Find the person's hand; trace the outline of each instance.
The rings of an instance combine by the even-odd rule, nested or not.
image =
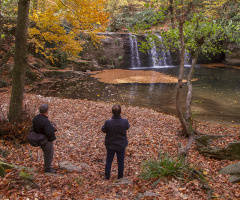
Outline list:
[[[54,132],[58,131],[57,130],[57,127],[55,123],[51,122],[51,124],[54,128],[55,129]]]

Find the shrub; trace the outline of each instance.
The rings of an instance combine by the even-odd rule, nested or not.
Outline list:
[[[29,84],[33,82],[37,81],[38,77],[37,74],[30,70],[29,66],[26,71],[26,79],[25,77],[26,84]]]
[[[16,140],[20,143],[24,143],[27,142],[27,137],[29,132],[32,125],[32,119],[34,115],[33,111],[29,111],[31,110],[26,108],[28,107],[26,105],[23,114],[22,121],[21,123],[11,122],[6,118],[5,119],[4,114],[0,106],[0,138],[6,140]]]
[[[0,88],[8,86],[8,84],[5,80],[1,79],[0,80]]]
[[[123,28],[126,28],[131,29],[135,26],[139,24],[139,22],[146,24],[150,27],[153,25],[155,25],[162,21],[159,14],[153,10],[151,9],[145,9],[141,11],[137,12],[129,12],[129,10],[125,9],[123,12],[116,14],[111,17],[110,24],[108,28],[108,31],[119,31]]]
[[[189,163],[186,162],[184,158],[177,156],[176,157],[165,154],[166,155],[162,155],[157,159],[151,159],[146,161],[142,166],[143,170],[141,172],[140,177],[146,180],[151,179],[156,181],[153,184],[153,186],[156,186],[161,179],[165,177],[172,177],[181,180],[187,180],[189,177],[193,169],[191,169]]]

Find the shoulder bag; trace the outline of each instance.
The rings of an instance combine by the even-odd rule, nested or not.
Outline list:
[[[27,139],[31,146],[36,147],[41,146],[47,143],[48,139],[47,138],[44,134],[37,134],[33,129],[29,132],[28,137]]]

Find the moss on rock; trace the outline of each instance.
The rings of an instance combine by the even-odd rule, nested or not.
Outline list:
[[[1,178],[5,177],[6,173],[5,169],[1,166],[3,165],[0,165],[0,177],[3,177]]]

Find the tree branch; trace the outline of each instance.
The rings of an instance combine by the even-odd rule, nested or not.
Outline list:
[[[10,47],[10,49],[1,60],[0,63],[0,67],[1,67],[5,64],[7,63],[10,58],[12,54],[12,50]]]

